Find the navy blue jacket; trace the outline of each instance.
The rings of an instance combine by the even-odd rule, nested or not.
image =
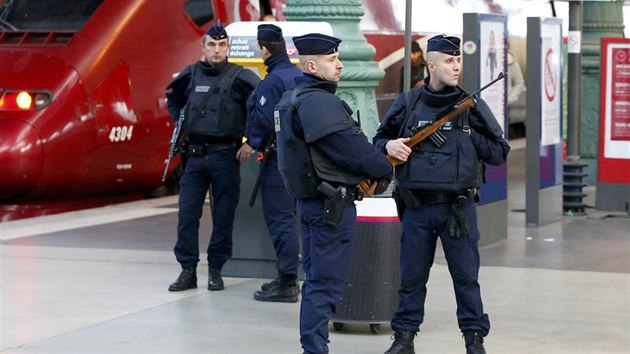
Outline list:
[[[295,88],[295,78],[302,75],[302,71],[290,62],[288,55],[284,53],[273,55],[265,60],[265,64],[267,67],[267,76],[260,82],[255,91],[249,98],[247,102],[248,117],[247,126],[247,136],[249,145],[258,150],[264,148],[271,135],[274,134],[274,108],[279,101],[284,91]]]
[[[364,175],[377,178],[390,176],[393,171],[392,166],[382,151],[371,144],[361,130],[355,125],[348,125],[345,129],[331,131],[313,141],[312,144],[316,145],[324,154],[338,166],[357,175]],[[309,121],[319,124],[339,108],[343,103],[335,94],[337,87],[337,83],[323,80],[315,76],[305,73],[303,76],[296,78],[297,88],[317,88],[328,92],[316,93],[303,101],[298,110],[300,119],[296,120],[296,134],[305,132],[301,122]]]

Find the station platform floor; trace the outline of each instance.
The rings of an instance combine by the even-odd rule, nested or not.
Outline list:
[[[226,277],[226,290],[214,292],[205,290],[205,266],[199,265],[199,288],[182,292],[167,292],[167,286],[178,276],[179,268],[173,254],[177,216],[176,197],[172,196],[43,217],[0,223],[1,291],[0,353],[257,353],[264,354],[301,353],[298,328],[299,304],[256,302],[252,295],[266,279]],[[485,309],[493,326],[486,340],[487,352],[493,354],[630,353],[630,218],[627,214],[611,213],[594,209],[594,187],[587,187],[587,214],[582,216],[564,216],[561,221],[534,228],[525,226],[525,182],[523,141],[514,141],[509,163],[508,220],[508,238],[481,248],[480,280]],[[417,353],[466,353],[457,325],[455,300],[444,256],[438,251],[428,286],[425,322],[415,341]],[[384,352],[390,346],[392,331],[386,322],[375,335],[364,323],[354,323],[337,332],[331,327],[331,353],[375,354]]]

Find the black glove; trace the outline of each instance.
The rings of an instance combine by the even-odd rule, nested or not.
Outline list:
[[[451,208],[453,212],[448,224],[450,237],[459,238],[470,233],[470,226],[468,222],[468,218],[463,208],[462,204],[467,198],[462,196],[459,200],[451,203]]]

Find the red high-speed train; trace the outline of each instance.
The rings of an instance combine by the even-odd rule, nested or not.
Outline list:
[[[29,216],[46,214],[134,198],[141,198],[163,186],[161,180],[173,125],[166,108],[165,88],[179,70],[201,57],[200,37],[217,18],[226,24],[236,21],[260,20],[265,14],[272,14],[281,21],[285,0],[0,0],[0,221]],[[364,0],[366,37],[377,49],[375,58],[388,73],[377,90],[378,94],[397,93],[403,46],[401,0]],[[175,160],[170,172],[178,166]]]
[[[218,17],[228,24],[238,12],[250,17],[255,11],[247,1],[195,0],[0,0],[0,205],[0,220],[78,208],[100,202],[140,197],[161,186],[161,178],[173,125],[165,106],[165,88],[175,73],[201,56],[200,37]]]

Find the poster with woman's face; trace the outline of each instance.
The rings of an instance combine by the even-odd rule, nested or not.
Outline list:
[[[484,86],[499,75],[499,73],[507,71],[505,58],[506,52],[505,23],[501,21],[480,21],[480,43],[479,47],[480,59],[480,86]],[[504,131],[505,115],[505,90],[506,80],[501,80],[481,93],[481,96],[488,104]]]

